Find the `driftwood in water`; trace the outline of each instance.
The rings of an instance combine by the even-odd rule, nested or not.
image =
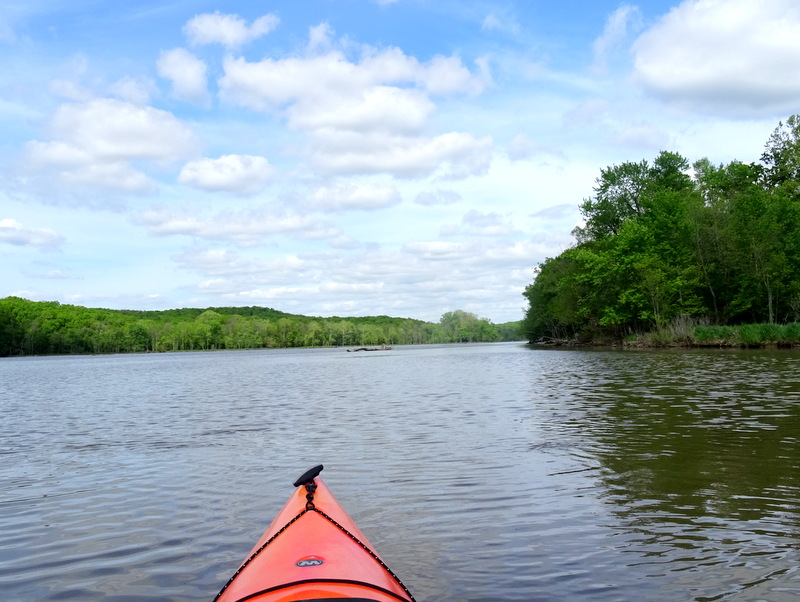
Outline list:
[[[371,348],[363,347],[355,349],[347,349],[348,352],[369,351],[373,351],[390,350],[393,348],[391,346],[383,345],[379,347]]]

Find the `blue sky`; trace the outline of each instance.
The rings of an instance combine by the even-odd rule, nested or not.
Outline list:
[[[501,323],[523,317],[523,292],[538,262],[565,250],[601,167],[653,158],[662,150],[678,151],[692,162],[706,156],[713,162],[756,161],[777,122],[800,110],[800,6],[793,0],[578,1],[360,0],[142,2],[6,0],[0,24],[0,294],[98,307],[143,309],[262,305],[293,313],[324,316],[389,315],[436,321],[445,312],[460,308]]]

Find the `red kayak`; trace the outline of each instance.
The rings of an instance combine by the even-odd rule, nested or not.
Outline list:
[[[328,602],[338,599],[348,599],[363,602],[414,602],[413,596],[380,557],[318,476],[324,466],[319,465],[301,476],[294,484],[296,490],[245,560],[216,597],[215,602],[242,602],[247,601],[272,602]]]

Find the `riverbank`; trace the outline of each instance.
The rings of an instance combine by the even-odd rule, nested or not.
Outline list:
[[[800,347],[800,322],[785,324],[746,324],[730,326],[698,325],[687,319],[681,319],[650,332],[630,334],[622,340],[607,338],[586,340],[572,339],[545,339],[537,341],[533,344],[549,346],[619,346],[633,348],[668,348],[672,347],[699,348],[785,348]]]
[[[732,326],[691,325],[680,321],[648,333],[633,335],[623,340],[623,345],[634,347],[719,347],[742,348],[767,348],[771,347],[786,348],[800,346],[800,323],[796,322],[787,324],[745,324]]]

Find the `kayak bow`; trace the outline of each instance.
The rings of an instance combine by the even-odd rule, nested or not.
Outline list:
[[[238,569],[215,598],[215,602],[242,602],[247,601],[270,602],[326,602],[336,599],[358,600],[362,602],[414,602],[413,596],[380,557],[318,476],[324,466],[320,465],[307,472],[294,483],[296,490]]]

